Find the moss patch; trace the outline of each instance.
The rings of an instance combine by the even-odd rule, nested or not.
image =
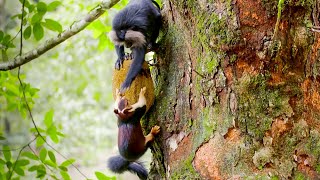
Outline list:
[[[281,115],[291,116],[293,111],[289,103],[289,98],[287,94],[281,93],[280,89],[268,87],[267,84],[268,77],[262,74],[254,76],[251,76],[247,74],[242,77],[238,82],[235,88],[236,88],[238,93],[239,111],[238,117],[241,130],[256,139],[261,141],[263,137],[265,132],[270,129],[273,119]]]

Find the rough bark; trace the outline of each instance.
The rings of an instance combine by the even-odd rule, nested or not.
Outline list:
[[[277,179],[302,178],[320,179],[320,62],[319,57],[320,35],[311,31],[311,26],[319,24],[318,2],[314,0],[286,0],[282,9],[281,17],[277,17],[278,0],[186,0],[173,1],[165,0],[163,12],[165,23],[161,40],[161,48],[158,54],[158,67],[153,70],[156,87],[156,102],[148,116],[147,128],[155,124],[161,124],[162,135],[152,147],[154,158],[150,174],[150,179],[244,179],[248,178]],[[277,18],[280,20],[277,33],[273,35]]]

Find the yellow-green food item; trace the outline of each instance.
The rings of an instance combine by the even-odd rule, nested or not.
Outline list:
[[[155,96],[154,91],[154,87],[149,67],[147,63],[148,62],[144,62],[141,72],[138,75],[134,80],[131,85],[126,91],[124,95],[128,100],[130,105],[135,103],[138,101],[139,95],[141,88],[146,87],[146,91],[145,95],[146,99],[146,106],[147,112],[154,102]],[[129,70],[132,61],[131,57],[126,57],[128,58],[123,61],[123,66],[118,70],[114,69],[113,73],[112,84],[113,98],[116,99],[116,89],[120,89],[121,84],[125,81],[126,76]]]

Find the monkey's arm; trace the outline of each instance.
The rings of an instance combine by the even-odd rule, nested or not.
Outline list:
[[[120,89],[120,93],[124,93],[125,90],[130,87],[130,86],[132,82],[139,73],[142,68],[143,62],[144,62],[144,58],[146,53],[146,47],[144,46],[140,47],[136,47],[132,48],[133,57],[134,57],[133,61],[128,72],[125,80],[122,84]]]
[[[122,45],[115,45],[115,47],[118,58],[115,64],[115,69],[119,70],[121,67],[124,60],[125,55],[124,46]]]

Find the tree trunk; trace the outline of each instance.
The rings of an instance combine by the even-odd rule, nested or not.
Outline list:
[[[154,159],[151,168],[150,179],[244,179],[250,178],[273,179],[303,178],[320,179],[320,35],[311,30],[312,25],[319,25],[318,1],[314,0],[285,0],[284,5],[277,6],[284,0],[178,0],[172,1],[164,0],[163,16],[165,22],[158,55],[158,67],[153,69],[157,96],[155,104],[147,116],[148,122],[145,126],[150,127],[155,124],[160,124],[162,132],[152,147]]]

